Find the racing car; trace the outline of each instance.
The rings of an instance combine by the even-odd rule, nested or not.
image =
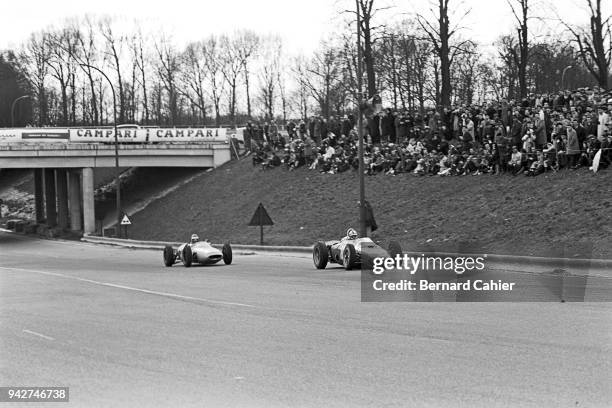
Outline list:
[[[185,267],[189,267],[193,264],[209,265],[218,263],[222,260],[227,265],[231,264],[232,260],[232,249],[229,242],[224,244],[221,251],[213,246],[208,240],[200,241],[197,235],[193,234],[190,242],[182,244],[176,249],[169,245],[164,247],[163,254],[163,259],[165,267],[170,267],[180,261]]]
[[[313,248],[313,258],[314,264],[317,269],[324,269],[328,263],[334,263],[342,265],[347,270],[359,267],[370,269],[374,258],[379,257],[394,257],[402,252],[400,244],[395,241],[391,241],[387,251],[367,237],[359,238],[355,229],[350,228],[345,237],[339,240],[323,241],[318,241]]]

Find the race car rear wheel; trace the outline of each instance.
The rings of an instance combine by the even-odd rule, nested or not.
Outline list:
[[[182,261],[184,266],[189,268],[192,264],[193,259],[193,255],[191,247],[189,245],[185,245],[183,249],[182,256]]]
[[[398,255],[402,255],[403,253],[401,246],[397,241],[390,241],[388,249],[388,254],[389,252],[390,257],[395,258],[397,254]]]
[[[356,254],[355,247],[351,244],[347,244],[343,252],[343,263],[346,271],[347,270],[351,270],[355,266],[356,258]]]
[[[229,242],[228,242],[223,245],[222,252],[223,256],[223,260],[226,265],[228,265],[232,263],[233,255],[231,246]]]
[[[173,248],[170,246],[165,246],[163,252],[163,259],[165,267],[169,267],[173,266],[175,260],[175,256]]]
[[[314,264],[317,269],[324,269],[328,263],[329,253],[328,249],[325,243],[319,241],[314,245],[313,250],[313,260]]]

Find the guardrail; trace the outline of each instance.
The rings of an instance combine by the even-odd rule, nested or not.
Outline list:
[[[458,257],[484,257],[489,262],[536,265],[556,267],[601,268],[612,270],[612,260],[606,259],[562,258],[550,258],[530,256],[505,255],[495,254],[466,254],[439,252],[419,252],[405,251],[404,253],[410,256],[433,256],[457,258]],[[122,239],[85,235],[81,240],[85,242],[146,249],[162,249],[166,245],[177,246],[183,244],[177,242],[145,241]],[[252,245],[232,244],[232,248],[240,250],[303,253],[312,254],[313,246],[270,246]],[[213,244],[213,246],[221,248],[223,244]]]

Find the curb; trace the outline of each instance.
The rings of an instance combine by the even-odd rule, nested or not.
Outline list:
[[[604,259],[564,258],[550,258],[530,256],[505,255],[497,254],[467,254],[436,252],[412,252],[404,252],[412,256],[418,256],[422,255],[457,258],[458,257],[485,257],[488,261],[510,263],[550,266],[583,267],[590,267],[607,268],[612,269],[612,260]],[[97,244],[113,245],[133,248],[150,249],[162,249],[167,245],[177,246],[183,244],[177,242],[145,241],[103,237],[84,235],[81,241]],[[232,248],[240,250],[247,250],[261,252],[286,252],[312,254],[312,247],[308,246],[272,246],[250,245],[232,244]],[[222,246],[222,244],[213,244],[213,246]]]

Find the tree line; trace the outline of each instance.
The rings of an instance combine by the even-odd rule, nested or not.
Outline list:
[[[267,120],[309,117],[313,115],[338,116],[354,112],[358,97],[357,80],[358,64],[362,64],[366,96],[381,94],[386,106],[416,112],[495,99],[522,99],[527,95],[595,85],[608,89],[612,41],[610,16],[602,15],[601,0],[582,0],[591,15],[582,27],[571,25],[558,18],[567,35],[538,37],[530,35],[533,22],[542,23],[532,10],[534,0],[506,0],[508,9],[515,20],[515,32],[502,34],[494,44],[496,55],[485,54],[482,45],[465,36],[462,25],[471,11],[456,0],[435,0],[429,14],[418,14],[403,21],[387,24],[381,15],[390,7],[381,0],[356,0],[347,3],[346,26],[340,34],[321,43],[312,55],[291,56],[285,49],[279,36],[265,36],[246,30],[209,36],[180,47],[165,33],[146,33],[138,26],[127,29],[120,19],[87,16],[32,34],[21,48],[0,52],[0,126],[21,125],[54,126],[107,125],[113,122],[112,89],[116,92],[117,122],[165,126],[202,126],[239,125],[253,119]],[[355,20],[358,12],[362,35],[360,41],[362,60],[358,61]]]

